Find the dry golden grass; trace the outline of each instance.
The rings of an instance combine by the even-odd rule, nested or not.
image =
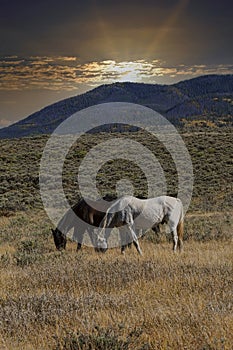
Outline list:
[[[125,257],[120,255],[120,249],[109,250],[106,254],[95,253],[91,248],[85,247],[81,252],[76,253],[76,243],[69,243],[66,252],[56,252],[51,238],[48,234],[49,225],[42,212],[32,212],[31,216],[27,213],[18,213],[14,216],[2,219],[0,224],[5,242],[1,248],[0,307],[0,349],[18,350],[31,349],[67,349],[71,350],[82,349],[104,349],[125,350],[166,349],[229,350],[233,347],[233,243],[231,239],[211,240],[204,242],[189,240],[185,242],[185,251],[181,254],[173,254],[171,243],[154,244],[145,239],[141,243],[144,254],[141,258],[133,248],[127,251]],[[17,226],[16,239],[7,238],[6,232],[12,233]]]

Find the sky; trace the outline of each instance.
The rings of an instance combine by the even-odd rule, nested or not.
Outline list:
[[[68,0],[64,1],[50,0],[33,1],[29,0],[0,0],[0,127],[9,125],[56,101],[83,93],[100,85],[121,81],[168,84],[206,74],[233,74],[233,47],[232,43],[233,31],[233,0],[124,0],[113,1],[107,0]]]

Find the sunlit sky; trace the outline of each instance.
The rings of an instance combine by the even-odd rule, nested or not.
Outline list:
[[[35,2],[27,0],[15,1],[0,0],[1,7],[0,18],[0,35],[1,39],[0,52],[0,126],[6,126],[56,101],[88,91],[100,85],[121,81],[168,84],[206,74],[233,74],[233,27],[232,23],[233,3],[229,0],[214,1],[210,0],[123,0],[113,1],[105,0],[87,0],[83,1],[73,0],[60,1],[50,0]]]

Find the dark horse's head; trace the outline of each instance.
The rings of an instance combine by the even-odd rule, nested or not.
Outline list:
[[[52,229],[52,232],[54,240],[55,245],[58,250],[62,250],[66,248],[66,243],[67,241],[65,235],[63,235],[63,234],[58,228],[54,229],[56,230]]]

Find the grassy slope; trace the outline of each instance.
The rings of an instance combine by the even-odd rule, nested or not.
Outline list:
[[[37,176],[39,160],[47,137],[28,139],[2,141],[3,176],[1,201],[2,213],[0,220],[0,272],[0,304],[0,348],[13,349],[125,349],[196,349],[205,350],[219,349],[231,350],[233,341],[233,300],[232,289],[233,262],[231,182],[232,133],[186,133],[183,137],[192,157],[195,175],[194,196],[190,210],[186,218],[185,241],[185,252],[181,255],[173,255],[165,232],[159,237],[149,235],[141,242],[144,255],[141,259],[133,249],[127,252],[125,257],[120,255],[119,249],[111,250],[104,255],[97,255],[91,248],[85,247],[79,255],[75,251],[75,243],[69,243],[67,251],[63,253],[56,252],[50,234],[51,223],[42,209],[39,197]],[[72,203],[78,195],[78,191],[73,195],[75,184],[72,173],[74,169],[68,160],[64,172],[66,191]],[[68,159],[80,159],[97,139],[86,138],[81,145],[70,153]],[[175,190],[174,174],[170,172],[166,154],[163,159],[162,147],[158,153],[167,171],[167,175],[170,191]],[[101,179],[105,178],[109,190],[113,190],[111,180],[112,169],[110,164],[100,174],[99,187],[103,186]],[[132,178],[139,193],[143,186],[132,169]],[[147,137],[146,146],[158,149],[158,145],[153,145]],[[134,138],[141,140],[141,135],[134,134]],[[118,167],[116,181],[122,169]],[[28,211],[20,211],[26,207]]]

